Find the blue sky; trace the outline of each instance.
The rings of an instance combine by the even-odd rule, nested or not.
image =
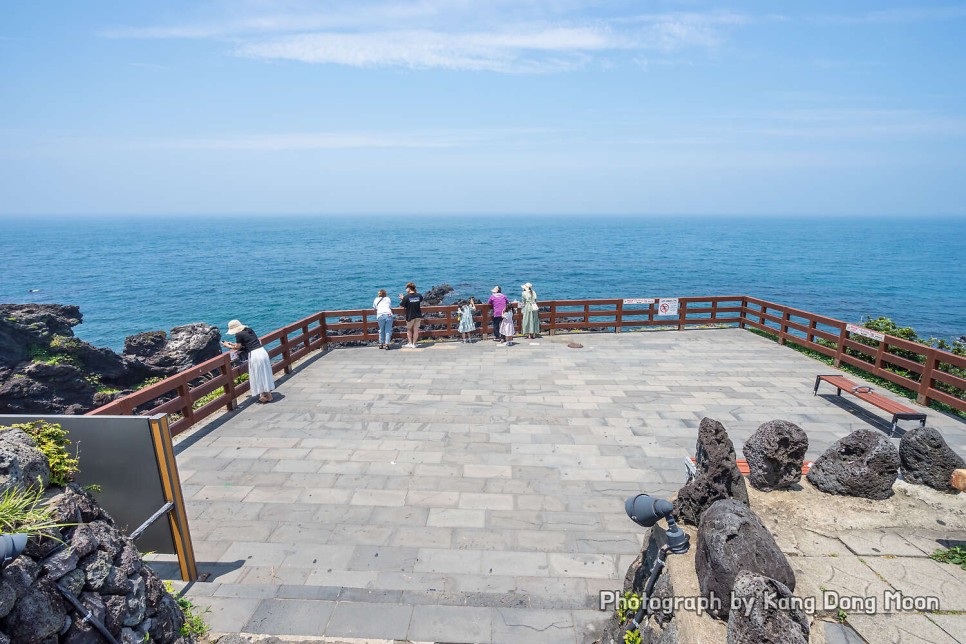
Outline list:
[[[321,2],[238,0],[53,2],[5,0],[0,9],[0,214],[365,213],[893,214],[966,216],[966,5],[868,2],[700,2],[460,0]]]

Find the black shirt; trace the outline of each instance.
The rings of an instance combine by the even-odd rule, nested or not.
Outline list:
[[[401,305],[405,310],[405,318],[407,321],[419,318],[422,318],[421,307],[422,295],[418,293],[408,293],[402,298]]]
[[[253,350],[262,346],[256,334],[249,327],[245,327],[244,329],[235,335],[236,343],[241,345],[241,349],[239,349],[239,358],[243,361],[248,359],[248,354]]]

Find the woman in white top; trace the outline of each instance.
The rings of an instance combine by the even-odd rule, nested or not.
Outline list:
[[[391,308],[391,300],[387,296],[385,289],[380,289],[376,298],[373,303],[373,308],[376,310],[377,322],[379,330],[379,349],[389,350],[390,346],[392,331],[393,316]]]

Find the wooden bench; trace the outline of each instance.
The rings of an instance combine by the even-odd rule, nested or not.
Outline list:
[[[820,384],[823,380],[835,387],[839,396],[845,391],[870,404],[892,414],[892,433],[894,434],[897,428],[899,420],[915,420],[920,422],[920,426],[925,426],[926,414],[912,409],[874,392],[871,387],[859,385],[841,375],[817,375],[812,395],[816,395]]]

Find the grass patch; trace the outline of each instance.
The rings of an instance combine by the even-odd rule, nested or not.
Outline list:
[[[951,563],[959,566],[966,571],[966,547],[959,546],[955,546],[944,551],[939,549],[929,557],[934,560],[945,563]]]
[[[204,619],[204,615],[210,612],[208,608],[201,610],[196,606],[187,598],[180,595],[175,589],[173,585],[169,580],[164,582],[166,591],[174,598],[185,617],[185,621],[180,630],[181,636],[190,636],[196,638],[204,637],[210,630]]]
[[[29,357],[32,362],[51,365],[67,364],[75,366],[77,365],[76,361],[74,357],[64,353],[52,352],[47,348],[40,346],[34,346],[29,349]]]
[[[47,505],[43,498],[43,489],[38,485],[27,489],[13,488],[8,489],[0,498],[0,533],[19,533],[26,534],[32,537],[43,534],[50,537],[49,531],[70,525],[56,522],[52,517],[53,509]]]

